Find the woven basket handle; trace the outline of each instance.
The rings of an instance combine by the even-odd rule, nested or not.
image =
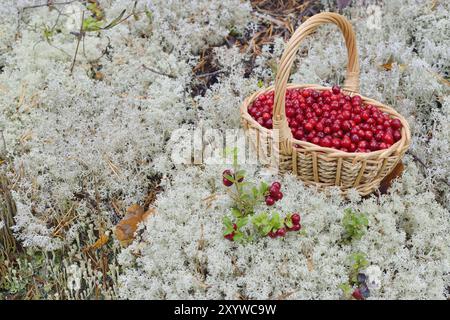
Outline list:
[[[332,23],[338,26],[344,36],[348,55],[348,60],[346,76],[343,87],[344,91],[359,92],[359,66],[355,35],[352,26],[344,16],[334,13],[326,12],[312,16],[303,23],[299,27],[292,36],[288,43],[279,63],[275,84],[274,110],[273,113],[273,125],[274,129],[279,129],[280,148],[285,151],[290,151],[291,147],[289,141],[292,136],[291,132],[288,126],[285,114],[285,96],[287,84],[291,69],[302,40],[315,31],[320,25]]]

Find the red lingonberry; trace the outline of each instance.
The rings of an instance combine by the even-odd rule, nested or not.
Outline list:
[[[268,234],[269,237],[272,238],[276,238],[277,237],[277,233],[272,231],[271,230]]]
[[[293,127],[293,130],[295,130],[293,134],[294,138],[300,140],[304,137],[304,133],[302,129],[297,129],[296,131]]]
[[[373,138],[373,132],[371,130],[367,130],[364,132],[364,136],[367,141],[371,141]]]
[[[274,205],[275,201],[275,199],[270,196],[267,196],[265,199],[266,205],[270,206]]]
[[[338,120],[333,124],[332,124],[331,128],[332,132],[336,132],[340,130],[340,122]]]
[[[289,119],[290,118],[294,117],[296,113],[294,108],[287,108],[286,111],[286,115]]]
[[[391,127],[395,129],[400,129],[402,126],[402,124],[400,120],[398,119],[392,119],[391,122]]]
[[[281,191],[277,193],[276,198],[277,201],[281,200],[283,198],[283,194]]]
[[[331,147],[332,143],[331,139],[327,137],[324,137],[324,138],[320,140],[320,145],[324,147]]]
[[[393,133],[393,137],[395,141],[397,141],[401,139],[401,134],[400,130],[395,130]]]
[[[295,225],[296,225],[300,223],[301,219],[300,215],[297,213],[293,213],[291,216],[291,220],[294,226]]]
[[[314,127],[312,123],[308,122],[304,125],[304,127],[305,131],[310,132],[314,129]]]
[[[229,240],[232,241],[234,240],[235,232],[231,232],[233,233],[230,233],[224,236],[224,238]]]
[[[332,87],[332,92],[335,94],[339,94],[341,90],[341,88],[339,86],[335,85]]]
[[[333,138],[332,141],[332,147],[336,149],[339,149],[341,146],[341,140],[338,138]]]
[[[377,141],[373,140],[372,139],[369,143],[369,148],[371,151],[375,151],[378,150],[379,146]]]
[[[316,136],[317,137],[313,137],[311,140],[311,143],[318,145],[320,144],[320,137]]]
[[[384,142],[389,145],[392,145],[394,143],[394,139],[392,135],[393,134],[387,133],[385,133],[383,137],[383,142]]]
[[[233,172],[230,170],[228,169],[223,171],[223,184],[228,187],[232,186],[233,184],[233,182],[228,179],[229,176],[233,177]]]
[[[264,113],[263,113],[262,117],[264,121],[266,121],[272,118],[270,114],[271,113],[266,113],[268,112]]]
[[[353,292],[352,295],[355,299],[360,300],[364,300],[364,298],[362,294],[359,289],[360,288],[356,288]]]
[[[367,149],[368,147],[368,142],[364,140],[360,141],[358,144],[358,148],[361,149]]]
[[[356,144],[355,143],[351,143],[350,147],[348,148],[350,152],[354,152],[356,149]]]
[[[351,141],[355,143],[358,143],[360,140],[360,138],[358,134],[352,134],[351,137]]]
[[[366,121],[370,118],[370,114],[366,111],[363,111],[361,114],[361,119],[365,121]]]
[[[322,132],[323,132],[324,128],[323,122],[318,122],[317,124],[316,122],[315,128],[317,131]]]
[[[349,120],[351,117],[351,112],[346,110],[345,109],[342,113],[342,115],[345,120]]]
[[[276,233],[277,233],[277,236],[284,237],[286,234],[286,230],[285,228],[281,228],[279,229],[278,229]]]
[[[341,147],[348,149],[349,149],[351,144],[351,140],[348,136],[344,136],[343,140],[341,142]]]
[[[277,188],[279,191],[281,188],[281,183],[277,181],[276,181],[272,183],[271,186],[272,187]]]
[[[350,131],[352,127],[351,122],[347,120],[343,121],[343,122],[341,126],[343,131],[346,132]]]

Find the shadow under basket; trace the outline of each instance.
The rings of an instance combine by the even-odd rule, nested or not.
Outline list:
[[[392,171],[401,160],[410,145],[411,135],[409,126],[405,118],[398,113],[392,108],[379,102],[359,94],[359,66],[357,54],[355,37],[351,24],[341,15],[334,13],[320,13],[310,18],[297,29],[288,43],[279,64],[275,86],[259,91],[246,98],[240,109],[242,125],[250,142],[259,154],[267,154],[267,151],[277,154],[277,165],[280,173],[291,172],[299,177],[305,184],[323,188],[337,185],[345,196],[350,188],[354,188],[362,195],[367,195],[378,189],[382,180]],[[285,113],[285,95],[287,89],[313,89],[319,91],[329,90],[332,88],[311,84],[287,84],[293,63],[301,42],[304,38],[315,31],[318,26],[328,23],[335,23],[344,35],[348,56],[346,79],[342,89],[343,93],[351,96],[358,95],[362,98],[363,103],[376,106],[379,110],[399,119],[402,123],[401,138],[387,149],[363,153],[353,153],[320,146],[293,138]],[[260,125],[247,111],[258,96],[274,90],[273,123],[273,131]]]

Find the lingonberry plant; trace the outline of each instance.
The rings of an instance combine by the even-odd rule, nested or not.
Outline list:
[[[300,220],[300,216],[298,213],[288,214],[283,220],[277,212],[270,214],[266,212],[261,213],[253,216],[251,221],[253,225],[257,231],[261,236],[268,236],[272,238],[280,237],[284,237],[288,231],[299,231],[301,228]]]
[[[367,285],[367,276],[362,271],[367,267],[369,263],[365,254],[361,252],[356,252],[349,256],[350,269],[349,276],[349,281],[340,285],[341,290],[343,291],[344,297],[349,299],[352,297],[358,300],[364,300],[370,296],[370,291]]]
[[[230,187],[234,186],[234,192],[229,192],[235,203],[234,210],[234,215],[239,217],[253,214],[255,206],[269,196],[269,185],[262,181],[259,186],[244,181],[246,171],[240,169],[238,162],[238,151],[236,147],[232,149],[227,149],[226,153],[229,155],[231,154],[233,158],[233,169],[228,169],[223,171],[223,183],[226,187]]]
[[[350,96],[341,91],[340,86],[333,86],[331,90],[318,91],[311,89],[287,89],[286,94],[286,115],[288,123],[294,138],[298,140],[305,141],[325,147],[332,148],[347,152],[370,152],[385,149],[401,139],[401,131],[402,125],[401,121],[380,110],[376,106],[364,103],[359,95]],[[271,129],[273,125],[272,118],[273,114],[274,92],[272,91],[259,96],[248,109],[249,114],[263,127]]]
[[[359,240],[363,237],[365,233],[369,223],[368,219],[364,213],[354,211],[350,208],[344,209],[344,216],[342,220],[342,224],[344,228],[343,241],[346,242],[350,242],[353,240]]]
[[[234,202],[231,211],[233,218],[228,217],[224,217],[223,222],[225,227],[224,234],[224,238],[233,241],[249,241],[253,239],[253,229],[259,236],[268,236],[272,238],[280,237],[284,237],[288,231],[299,231],[301,228],[299,212],[286,215],[284,219],[276,211],[270,214],[266,212],[255,214],[255,207],[264,203],[268,206],[272,206],[284,197],[281,191],[281,183],[276,181],[269,186],[266,182],[262,182],[257,186],[249,182],[245,181],[245,171],[240,169],[238,162],[238,151],[236,147],[232,149],[227,150],[227,154],[231,154],[233,158],[233,169],[227,169],[223,171],[222,178],[224,186],[229,187],[234,187],[234,191],[229,192]],[[243,229],[250,221],[253,226],[245,231]]]

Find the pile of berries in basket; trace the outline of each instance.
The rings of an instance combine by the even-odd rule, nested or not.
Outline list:
[[[382,111],[375,106],[364,103],[358,94],[352,97],[342,92],[339,86],[333,86],[331,90],[320,91],[312,89],[288,89],[286,93],[285,108],[287,120],[293,136],[297,140],[306,141],[319,146],[337,149],[346,152],[370,152],[385,149],[401,139],[401,132],[402,124],[400,120]],[[259,95],[249,108],[248,112],[260,125],[268,129],[272,129],[272,121],[274,98],[274,92],[272,91]]]

